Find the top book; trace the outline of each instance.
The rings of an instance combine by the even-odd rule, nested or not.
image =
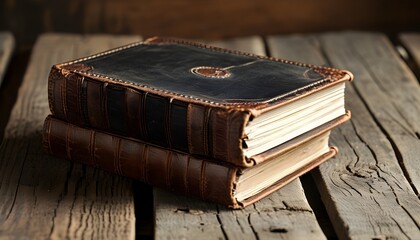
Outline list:
[[[321,66],[317,66],[224,49],[176,39],[164,39],[155,37],[142,42],[136,43],[73,61],[54,65],[50,73],[48,90],[50,109],[55,116],[76,125],[95,128],[146,141],[160,146],[198,155],[202,155],[244,167],[249,167],[265,160],[264,153],[290,140],[339,117],[345,115],[344,98],[345,81],[350,81],[353,77],[350,72]]]

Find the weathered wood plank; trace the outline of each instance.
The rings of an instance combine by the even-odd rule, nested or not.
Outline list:
[[[132,192],[132,182],[124,178],[48,156],[43,151],[41,145],[41,132],[43,121],[49,111],[47,97],[47,78],[52,64],[72,59],[134,41],[139,40],[139,37],[89,36],[49,34],[40,37],[35,46],[9,122],[6,128],[4,140],[0,148],[0,235],[7,239],[63,239],[67,238],[122,239],[134,239],[135,231],[135,225],[134,206]]]
[[[155,221],[155,239],[162,239],[283,239],[326,239],[305,197],[300,181],[296,180],[270,196],[243,210],[237,210],[233,211],[217,205],[206,203],[202,201],[176,195],[160,189],[154,189]],[[257,37],[250,37],[210,43],[221,47],[240,50],[260,54],[266,54],[262,40]]]
[[[419,73],[420,75],[420,33],[403,33],[399,35],[399,39],[400,41],[408,51],[414,62],[417,73]],[[420,79],[417,80],[420,81]]]
[[[420,237],[420,203],[399,165],[399,154],[407,158],[418,153],[418,149],[403,148],[399,145],[396,153],[392,146],[398,139],[405,142],[412,141],[411,146],[418,144],[418,139],[414,138],[411,126],[416,126],[419,121],[418,116],[407,116],[403,126],[410,126],[401,134],[390,127],[403,118],[402,114],[410,110],[416,112],[416,107],[409,103],[403,93],[416,103],[418,97],[414,96],[418,90],[410,72],[397,56],[388,41],[382,35],[363,33],[339,33],[322,35],[319,37],[309,36],[273,37],[268,40],[273,56],[318,64],[325,64],[351,70],[357,79],[346,87],[347,107],[352,111],[352,120],[335,130],[332,135],[332,144],[339,147],[340,153],[337,157],[320,166],[318,170],[313,171],[322,198],[338,236],[342,239],[384,239],[388,238],[409,239],[416,239]],[[413,178],[418,177],[418,172],[413,171]],[[290,42],[294,42],[296,46],[292,49]],[[388,116],[399,116],[394,119]],[[301,49],[306,49],[303,54]],[[401,103],[406,101],[407,105]]]
[[[270,239],[325,239],[312,211],[305,198],[300,182],[297,179],[278,191],[266,198],[243,210],[230,210],[220,206],[189,198],[173,194],[167,191],[159,189],[154,189],[156,225],[155,236],[156,239]]]
[[[0,32],[0,87],[2,82],[9,62],[13,52],[14,48],[14,39],[12,34],[7,32]]]
[[[389,40],[384,35],[376,34],[361,33],[357,34],[326,35],[320,39],[325,52],[334,64],[339,67],[349,66],[358,77],[359,81],[355,81],[354,85],[357,92],[364,100],[373,117],[388,138],[394,149],[401,166],[417,195],[420,189],[420,164],[418,164],[420,153],[420,86],[412,72],[399,57]],[[354,60],[348,61],[348,53]]]

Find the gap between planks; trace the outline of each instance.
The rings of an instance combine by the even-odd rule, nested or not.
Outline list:
[[[0,231],[3,238],[20,239],[57,239],[70,238],[121,239],[135,239],[135,224],[134,207],[132,191],[132,181],[115,175],[48,156],[43,152],[41,144],[41,132],[43,121],[49,111],[47,97],[47,80],[50,68],[53,64],[73,59],[139,40],[139,37],[99,35],[91,35],[87,36],[59,34],[47,34],[41,36],[35,45],[21,86],[5,132],[4,140],[0,148]]]
[[[399,58],[387,38],[381,34],[354,32],[343,32],[305,36],[282,36],[269,38],[269,44],[274,56],[321,65],[330,64],[334,67],[348,69],[354,73],[355,81],[347,86],[346,95],[348,108],[352,111],[352,120],[333,131],[331,142],[339,147],[341,153],[332,160],[320,166],[318,170],[312,171],[329,215],[340,239],[384,239],[388,238],[409,239],[419,239],[420,205],[418,197],[413,190],[419,187],[418,157],[420,149],[419,142],[415,134],[419,128],[419,87],[413,75],[405,64]],[[412,182],[411,186],[406,177]],[[402,170],[406,170],[406,176]]]

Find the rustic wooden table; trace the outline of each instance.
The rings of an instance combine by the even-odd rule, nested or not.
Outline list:
[[[333,131],[331,143],[340,149],[339,155],[268,197],[243,210],[232,211],[220,206],[180,196],[102,171],[48,156],[42,151],[40,134],[44,118],[49,112],[47,97],[47,78],[52,64],[91,54],[141,39],[137,36],[82,35],[48,34],[40,36],[33,49],[11,113],[1,108],[1,115],[10,115],[0,149],[0,239],[210,239],[369,239],[420,239],[420,89],[418,77],[420,62],[420,34],[402,34],[391,42],[389,38],[379,33],[357,32],[334,32],[317,35],[290,35],[241,38],[209,43],[233,49],[351,70],[355,76],[355,81],[347,86],[347,108],[352,111],[352,120]],[[0,34],[0,79],[4,64],[10,55],[6,54],[14,44],[5,44]],[[9,92],[0,91],[3,95]]]

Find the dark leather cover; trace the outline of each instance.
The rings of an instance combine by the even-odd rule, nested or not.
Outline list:
[[[167,149],[131,138],[122,137],[92,129],[79,127],[48,115],[45,121],[43,132],[43,145],[46,151],[55,156],[96,167],[145,182],[157,187],[165,188],[182,194],[196,197],[228,206],[232,208],[242,208],[258,200],[283,186],[336,154],[336,148],[332,147],[329,152],[314,160],[308,165],[279,181],[275,184],[262,192],[239,203],[233,196],[237,175],[241,168],[230,164],[206,158],[198,157],[173,150]],[[317,131],[288,143],[284,147],[265,157],[269,160],[326,131],[346,120],[343,117],[328,123]]]
[[[206,156],[242,166],[251,166],[257,163],[252,159],[247,159],[242,152],[244,129],[249,120],[265,112],[341,82],[351,80],[352,74],[345,71],[227,50],[179,40],[154,38],[143,42],[133,44],[81,59],[53,66],[49,79],[49,101],[51,110],[54,116],[79,126],[90,127],[142,140],[168,148],[184,151],[191,154]]]

